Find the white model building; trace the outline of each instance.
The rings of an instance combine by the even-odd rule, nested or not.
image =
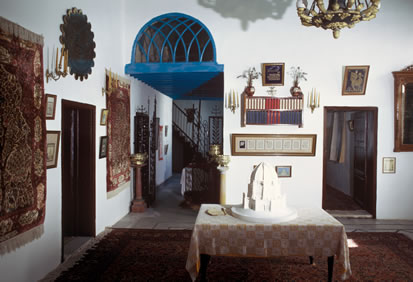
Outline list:
[[[281,193],[281,188],[275,168],[264,162],[261,162],[254,170],[251,175],[250,183],[248,185],[248,194],[243,193],[243,209],[250,209],[259,212],[263,212],[276,213],[286,209],[286,196]]]

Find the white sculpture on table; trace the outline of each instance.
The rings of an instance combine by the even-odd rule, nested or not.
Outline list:
[[[231,209],[234,216],[247,221],[267,223],[277,223],[292,220],[297,217],[297,213],[295,209],[287,207],[286,200],[286,195],[282,193],[279,179],[274,167],[264,162],[258,165],[252,172],[247,194],[243,193],[243,202],[241,207],[234,207]]]
[[[281,186],[279,181],[278,176],[274,168],[268,164],[263,162],[256,167],[252,173],[251,177],[250,184],[248,184],[248,194],[243,193],[243,205],[244,209],[251,209],[255,211],[263,211],[273,213],[286,208],[286,196],[281,193]]]

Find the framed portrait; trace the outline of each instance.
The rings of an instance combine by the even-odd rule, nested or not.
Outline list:
[[[168,135],[168,125],[165,125],[165,137],[169,136]]]
[[[316,134],[231,134],[231,151],[232,155],[241,156],[274,156],[278,155],[283,156],[315,156],[316,140]]]
[[[263,63],[262,66],[262,85],[265,86],[283,86],[284,84],[284,80],[285,64],[283,63]]]
[[[369,71],[369,66],[346,66],[345,68],[344,75],[342,93],[342,95],[365,95],[367,83]]]
[[[100,125],[107,125],[107,119],[109,110],[107,109],[103,109],[102,108],[101,113]]]
[[[292,173],[292,166],[276,166],[275,169],[277,173],[278,177],[291,177]]]
[[[396,158],[394,157],[383,157],[383,161],[382,170],[383,173],[395,173],[396,169]]]
[[[46,112],[45,116],[46,120],[54,120],[55,118],[55,113],[56,105],[57,95],[49,94],[47,94],[45,95],[46,99]]]
[[[60,133],[60,131],[47,131],[46,133],[46,137],[47,149],[46,147],[47,152],[46,161],[46,165],[47,169],[50,168],[56,168],[57,166],[59,149]]]
[[[106,136],[101,136],[100,139],[99,154],[99,158],[105,158],[107,154],[108,137]]]
[[[165,144],[164,147],[164,155],[167,155],[168,151],[169,144]]]

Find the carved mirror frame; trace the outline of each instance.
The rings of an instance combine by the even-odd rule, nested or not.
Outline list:
[[[87,20],[87,16],[82,13],[82,10],[73,7],[72,9],[68,9],[66,15],[63,16],[63,24],[60,25],[60,29],[62,33],[59,39],[64,48],[68,51],[68,65],[70,69],[70,74],[74,76],[76,80],[79,79],[82,81],[87,78],[92,72],[92,68],[94,65],[94,59],[96,55],[94,50],[96,46],[94,39],[94,35],[91,29],[91,24]]]

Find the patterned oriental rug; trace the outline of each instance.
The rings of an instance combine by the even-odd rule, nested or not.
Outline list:
[[[0,155],[0,255],[10,251],[41,236],[43,232],[43,224],[45,216],[46,184],[46,149],[45,98],[43,94],[43,37],[33,33],[5,19],[0,17]]]
[[[106,100],[108,112],[107,129],[108,138],[107,159],[107,192],[113,191],[130,181],[130,83],[120,78],[116,79],[111,77],[111,79],[107,74],[106,79],[107,83],[111,82],[112,88],[112,92],[108,93]]]
[[[67,271],[61,273],[56,281],[190,281],[189,275],[185,269],[185,265],[192,231],[188,230],[154,230],[114,229],[86,253],[83,258]],[[393,281],[405,281],[413,279],[413,241],[401,234],[393,233],[347,233],[350,249],[350,260],[353,273],[349,281],[376,281],[380,280]],[[325,281],[327,277],[327,259],[315,259],[316,265],[310,265],[307,257],[251,258],[219,257],[212,256],[207,271],[207,280],[213,281]],[[338,273],[333,273],[333,279],[338,279]]]

